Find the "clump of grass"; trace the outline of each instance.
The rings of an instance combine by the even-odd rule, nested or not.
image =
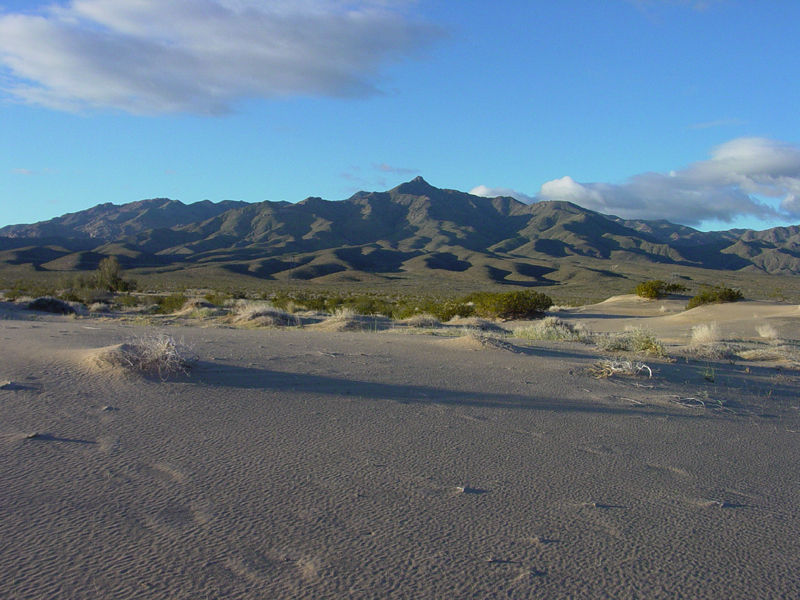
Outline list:
[[[600,350],[610,352],[622,351],[656,357],[667,357],[668,355],[664,344],[658,340],[652,332],[644,328],[628,326],[624,332],[603,336],[599,336],[595,338],[596,344]]]
[[[353,307],[342,306],[334,309],[331,314],[329,320],[345,321],[351,319],[357,318],[359,314]]]
[[[529,326],[515,329],[513,334],[517,337],[534,340],[567,341],[586,341],[590,338],[590,334],[582,324],[574,325],[568,322],[562,320],[554,316],[548,316],[542,320]]]
[[[487,332],[493,332],[503,334],[509,333],[508,331],[499,325],[491,321],[476,317],[456,317],[448,321],[448,325],[455,325],[476,330]]]
[[[731,345],[723,342],[723,337],[716,322],[698,324],[692,328],[692,336],[689,348],[690,352],[695,355],[703,358],[730,359],[734,356],[734,350]]]
[[[103,302],[95,302],[88,306],[89,312],[94,313],[105,313],[110,312],[110,304]]]
[[[352,331],[364,331],[370,328],[364,317],[360,316],[355,310],[349,307],[340,307],[333,310],[332,314],[322,322],[312,325],[313,328],[328,331],[335,331],[339,332]]]
[[[297,318],[284,311],[264,302],[257,302],[239,301],[235,309],[236,313],[233,319],[234,323],[250,326],[261,327],[276,327],[294,325],[298,324]]]
[[[178,341],[163,331],[157,331],[152,333],[134,337],[129,341],[100,356],[101,360],[107,363],[143,373],[158,374],[160,378],[164,379],[172,374],[179,373],[187,374],[192,366],[197,362],[198,358],[192,351],[192,347],[186,344],[182,338]]]
[[[775,342],[779,340],[778,332],[772,325],[768,324],[762,324],[764,325],[757,326],[756,330],[760,337],[767,340],[771,342]]]
[[[406,324],[411,327],[432,329],[441,327],[442,325],[441,321],[433,315],[426,313],[415,315],[405,320]]]
[[[800,365],[800,351],[795,347],[786,345],[767,348],[758,348],[738,351],[737,356],[744,360],[750,361],[769,362],[776,362],[785,361],[793,363],[796,365]]]
[[[648,378],[652,377],[652,369],[642,362],[608,359],[603,359],[588,368],[588,372],[596,378],[608,378],[615,375],[635,376],[647,372]]]

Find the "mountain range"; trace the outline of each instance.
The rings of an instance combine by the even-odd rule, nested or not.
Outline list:
[[[698,269],[794,276],[800,275],[800,226],[779,227],[762,231],[736,229],[706,233],[666,221],[627,220],[588,210],[568,202],[545,201],[527,205],[509,197],[485,198],[454,190],[435,188],[419,177],[385,192],[359,192],[346,200],[332,201],[311,197],[297,203],[279,202],[246,203],[237,201],[185,203],[164,198],[144,200],[123,205],[104,204],[32,225],[12,225],[0,228],[0,268],[19,268],[35,271],[93,270],[104,256],[115,255],[127,269],[157,272],[191,269],[201,273],[210,269],[267,280],[372,281],[419,276],[518,285],[539,285],[563,281],[566,273],[582,268],[603,270],[614,264]]]

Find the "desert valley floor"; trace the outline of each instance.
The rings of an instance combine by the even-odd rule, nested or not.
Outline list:
[[[167,326],[169,334],[191,343],[199,359],[190,374],[161,379],[96,364],[97,352],[153,328],[120,318],[73,318],[33,313],[3,303],[0,313],[0,571],[0,598],[49,598],[412,598],[800,598],[800,374],[796,364],[695,359],[682,354],[694,324],[713,321],[731,339],[756,338],[755,326],[769,321],[788,342],[800,343],[800,307],[759,302],[704,307],[686,312],[668,303],[645,303],[628,296],[558,314],[597,331],[616,331],[631,323],[646,325],[668,344],[672,359],[644,359],[653,376],[594,378],[587,371],[601,357],[596,348],[578,343],[507,339],[493,346],[436,335],[412,335],[399,331],[334,332],[305,329],[246,330],[178,321]]]

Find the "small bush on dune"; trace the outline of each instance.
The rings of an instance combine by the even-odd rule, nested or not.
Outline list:
[[[72,314],[76,314],[76,310],[67,302],[51,296],[38,297],[26,305],[28,309],[37,311],[68,315]]]
[[[187,300],[186,296],[179,294],[172,294],[168,296],[158,297],[156,300],[158,314],[172,314],[181,310],[185,304]]]
[[[706,304],[735,302],[744,299],[744,297],[741,291],[721,286],[703,286],[698,294],[689,301],[686,307],[688,309],[695,308]]]
[[[519,319],[530,318],[542,313],[552,306],[553,302],[547,295],[537,292],[528,290],[502,293],[477,293],[467,298],[473,302],[475,315],[479,317],[498,319]]]
[[[596,344],[600,350],[609,352],[620,351],[630,352],[657,357],[667,357],[666,349],[663,343],[656,339],[653,333],[643,328],[635,327],[627,327],[624,332],[605,336],[600,336],[596,338]]]
[[[634,291],[640,297],[653,300],[662,298],[670,294],[683,292],[687,290],[687,287],[681,284],[669,284],[660,280],[651,280],[637,285]]]
[[[567,341],[586,341],[590,336],[589,332],[581,325],[574,325],[570,323],[553,316],[549,316],[541,321],[527,327],[515,329],[513,334],[517,337],[534,340]]]

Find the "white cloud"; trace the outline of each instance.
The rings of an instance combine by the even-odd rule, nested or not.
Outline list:
[[[716,220],[729,223],[741,216],[753,217],[761,220],[800,220],[800,147],[764,138],[738,138],[714,148],[710,159],[694,163],[683,169],[666,173],[646,173],[635,175],[622,184],[594,183],[579,183],[567,177],[547,182],[541,186],[537,200],[567,200],[593,210],[626,218],[647,219],[664,219],[688,225],[698,225],[705,221]],[[781,199],[777,208],[762,199]]]
[[[469,193],[478,196],[490,198],[494,198],[500,196],[507,196],[512,197],[524,203],[529,204],[535,202],[536,198],[527,195],[514,189],[499,187],[490,188],[484,185],[480,185],[470,190]]]
[[[405,7],[414,3],[406,0],[72,0],[63,6],[53,5],[40,14],[0,14],[0,62],[12,78],[5,90],[18,99],[62,110],[110,108],[140,114],[185,112],[216,114],[227,112],[234,101],[248,97],[279,97],[295,95],[363,96],[380,92],[375,84],[383,65],[405,59],[441,35],[439,28],[411,17]]]

